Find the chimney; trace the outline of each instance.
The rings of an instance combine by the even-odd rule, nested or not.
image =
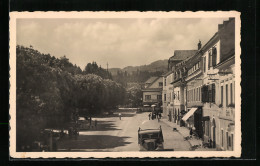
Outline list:
[[[201,48],[201,41],[199,40],[198,46],[198,50],[202,49]]]
[[[222,29],[223,25],[224,24],[218,24],[218,30]]]

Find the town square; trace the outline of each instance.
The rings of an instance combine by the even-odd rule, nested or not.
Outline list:
[[[133,17],[130,12],[129,19],[123,15],[116,14],[109,17],[90,12],[88,17],[69,18],[61,17],[53,18],[47,17],[29,18],[30,14],[24,18],[15,15],[10,23],[15,23],[16,45],[10,48],[15,60],[15,68],[11,68],[11,72],[15,72],[15,76],[9,78],[17,83],[12,92],[16,92],[13,99],[16,104],[10,106],[15,116],[11,116],[11,121],[15,124],[10,132],[15,132],[15,143],[11,146],[17,153],[24,152],[60,153],[81,152],[149,152],[167,154],[174,152],[199,151],[196,155],[215,152],[234,152],[239,149],[239,139],[240,115],[239,98],[240,94],[239,81],[237,74],[239,68],[238,59],[240,55],[237,49],[238,26],[239,21],[236,14],[216,15],[209,17],[203,15],[195,17],[171,17],[158,14],[149,16],[142,13],[140,17]]]

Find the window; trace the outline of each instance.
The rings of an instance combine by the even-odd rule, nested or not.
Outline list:
[[[223,148],[224,146],[224,132],[225,131],[221,130],[221,136],[222,140],[221,138],[221,144]]]
[[[196,89],[194,89],[193,92],[193,101],[195,101],[196,93]]]
[[[221,86],[221,104],[223,107],[223,86]]]
[[[233,151],[234,143],[233,134],[231,134],[231,148]]]
[[[163,86],[163,83],[161,82],[159,82],[159,86]]]
[[[166,77],[164,80],[164,81],[166,87]]]
[[[228,137],[228,132],[226,132],[226,148],[228,149],[229,140]]]
[[[216,65],[217,51],[216,47],[213,47],[212,52],[212,66],[215,66]]]
[[[199,86],[199,93],[198,91],[199,95],[199,101],[201,101],[201,88]]]
[[[228,106],[228,84],[226,84],[226,106]]]
[[[161,100],[162,99],[162,95],[157,95],[157,100]]]
[[[197,93],[196,98],[197,96],[196,101],[200,100],[199,99],[198,94],[199,96],[198,87],[197,89]]]
[[[212,84],[212,102],[216,103],[215,102],[215,84]]]
[[[233,101],[234,99],[233,104],[235,104],[235,81],[234,83],[234,97]]]
[[[166,101],[166,94],[164,94],[164,101]]]
[[[212,102],[212,85],[209,85],[208,88],[208,100],[206,101],[211,102]]]
[[[179,99],[179,90],[178,92],[178,101]]]
[[[203,60],[203,69],[205,73],[206,71],[206,57],[204,57]]]
[[[208,53],[208,68],[209,70],[212,65],[211,63],[212,61],[212,55],[210,50]]]
[[[232,82],[230,85],[230,103],[233,104],[233,91]]]
[[[151,95],[145,95],[145,100],[151,100]]]

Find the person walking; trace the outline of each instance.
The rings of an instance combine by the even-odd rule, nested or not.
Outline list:
[[[97,129],[97,120],[95,120],[95,129]]]
[[[119,118],[121,121],[121,113],[119,113]]]
[[[193,132],[191,127],[190,129],[190,137],[192,137]]]
[[[149,121],[151,118],[151,113],[149,113],[149,116],[148,114],[149,117]]]

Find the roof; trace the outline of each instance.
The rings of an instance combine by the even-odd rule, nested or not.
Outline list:
[[[144,91],[149,91],[147,92],[156,91],[162,91],[163,88],[145,88],[141,90]]]
[[[194,55],[198,50],[176,50],[175,49],[174,54],[173,56],[168,59],[170,60],[184,60]]]
[[[162,130],[158,129],[146,129],[144,130],[140,130],[139,133],[142,134],[147,134],[154,133],[158,133]]]
[[[172,71],[168,71],[168,72],[163,74],[163,77],[166,77],[172,73],[174,72]]]
[[[144,83],[151,83],[155,81],[158,77],[151,77]]]

